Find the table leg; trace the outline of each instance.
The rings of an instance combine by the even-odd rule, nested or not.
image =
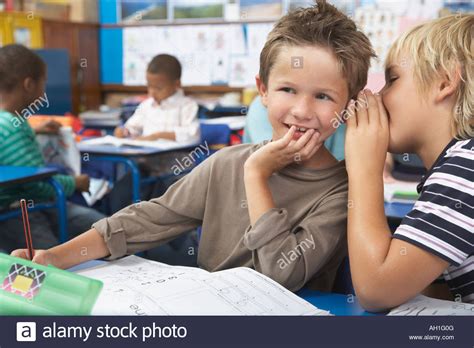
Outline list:
[[[108,161],[116,163],[121,163],[128,167],[131,171],[132,177],[132,203],[136,203],[140,202],[140,186],[141,178],[140,171],[136,163],[132,160],[128,158],[117,156],[93,156],[103,160]]]

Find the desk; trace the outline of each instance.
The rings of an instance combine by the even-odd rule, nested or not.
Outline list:
[[[132,201],[135,203],[140,201],[140,188],[141,178],[140,171],[134,159],[137,157],[144,157],[157,155],[171,151],[192,149],[199,145],[197,141],[196,143],[183,145],[177,144],[176,147],[162,149],[153,147],[124,146],[106,145],[91,145],[78,143],[78,147],[81,155],[86,153],[93,157],[106,161],[117,163],[121,163],[131,170],[132,178]]]
[[[366,312],[359,304],[354,296],[353,298],[354,302],[349,302],[347,295],[332,293],[328,293],[306,289],[301,289],[295,294],[317,307],[328,311],[337,316],[365,316],[384,315]],[[90,268],[102,265],[107,261],[97,260],[91,260],[75,266],[68,270],[74,272]]]
[[[38,181],[46,181],[52,186],[56,194],[56,203],[47,203],[37,204],[32,208],[27,209],[30,211],[35,211],[53,208],[57,208],[58,214],[59,238],[61,243],[67,241],[67,222],[66,199],[62,186],[52,177],[59,172],[55,168],[39,167],[3,166],[0,166],[0,187],[4,187]],[[4,220],[20,216],[21,212],[19,208],[2,214],[1,213],[0,220]]]
[[[201,119],[200,122],[202,124],[224,124],[228,126],[230,130],[235,132],[236,131],[242,130],[245,126],[246,122],[246,116],[230,116],[228,117],[221,117],[210,119]]]
[[[414,204],[408,203],[390,203],[384,202],[385,215],[388,217],[393,218],[403,219],[413,208]]]
[[[57,169],[42,167],[43,168],[35,167],[7,166],[0,166],[0,187],[4,187],[13,185],[26,183],[30,182],[39,181],[49,178],[58,173]]]
[[[306,289],[302,289],[295,293],[318,308],[330,311],[332,315],[341,316],[365,316],[384,315],[366,312],[360,305],[355,297],[350,297],[355,302],[349,302],[349,298],[348,295],[329,293]]]

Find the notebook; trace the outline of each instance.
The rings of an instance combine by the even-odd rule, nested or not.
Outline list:
[[[148,260],[135,256],[128,257],[93,268],[77,271],[81,275],[103,281],[104,287],[91,314],[100,315],[331,315],[327,311],[319,309],[291,292],[276,282],[252,269],[243,267],[225,270],[211,273],[199,268],[179,266],[171,266],[166,264]]]
[[[418,295],[418,296],[402,305],[391,310],[388,315],[393,316],[455,316],[464,315],[473,316],[474,314],[474,305],[466,303],[442,300],[432,298],[422,295]]]

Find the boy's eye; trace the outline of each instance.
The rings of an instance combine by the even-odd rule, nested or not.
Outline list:
[[[322,93],[318,94],[316,96],[317,99],[326,100],[331,100],[333,99],[326,94]]]
[[[295,90],[293,88],[287,87],[282,87],[284,88],[280,88],[280,92],[281,91],[289,93],[295,93]]]
[[[391,84],[396,80],[399,78],[396,76],[392,76],[387,79],[387,84]]]

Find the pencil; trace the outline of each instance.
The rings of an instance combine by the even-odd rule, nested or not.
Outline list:
[[[22,216],[24,231],[26,243],[28,251],[28,256],[29,260],[32,260],[34,256],[34,252],[30,227],[27,208],[26,201],[25,199],[21,199],[20,201]]]

